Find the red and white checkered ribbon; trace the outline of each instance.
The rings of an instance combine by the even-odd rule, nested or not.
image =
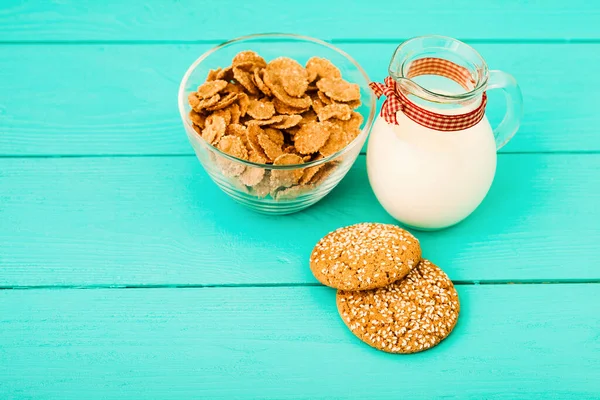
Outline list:
[[[466,129],[475,125],[484,117],[487,100],[487,94],[483,92],[481,105],[467,113],[455,115],[439,114],[420,107],[411,101],[404,95],[394,79],[388,76],[384,80],[386,84],[371,82],[369,85],[379,99],[383,94],[386,98],[381,110],[381,114],[388,123],[398,125],[396,114],[400,109],[407,117],[425,127],[440,131],[456,131]],[[422,75],[434,75],[443,76],[453,80],[461,85],[465,90],[469,90],[475,82],[470,72],[465,68],[447,60],[436,58],[425,58],[414,61],[410,66],[407,77],[411,78]]]

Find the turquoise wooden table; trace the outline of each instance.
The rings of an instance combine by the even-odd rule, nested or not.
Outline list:
[[[396,1],[311,1],[298,2],[238,1],[34,1],[2,0],[0,8],[0,399],[219,398],[305,399],[519,398],[600,399],[600,112],[600,9],[594,1],[452,1],[424,0],[404,5]],[[476,47],[492,67],[513,73],[523,89],[526,111],[521,129],[511,143],[501,150],[495,183],[482,205],[470,218],[452,229],[418,234],[425,253],[455,281],[462,303],[461,317],[453,334],[437,348],[413,356],[389,355],[370,348],[352,335],[337,315],[334,291],[319,285],[308,269],[309,252],[320,237],[339,226],[365,221],[392,222],[369,189],[363,153],[342,183],[324,200],[306,211],[285,217],[261,216],[235,204],[212,183],[194,156],[180,122],[176,102],[178,84],[188,66],[204,51],[224,40],[253,32],[290,31],[326,39],[353,55],[375,81],[383,79],[392,50],[406,37],[434,33],[457,37]],[[489,114],[493,121],[503,114],[502,99],[490,97]]]

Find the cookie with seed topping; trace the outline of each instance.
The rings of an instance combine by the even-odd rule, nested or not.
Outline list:
[[[314,248],[310,258],[310,267],[315,277],[323,284],[334,288],[352,291],[373,289],[383,287],[404,277],[418,264],[421,258],[421,250],[419,242],[414,236],[407,231],[391,224],[369,223],[362,223],[338,229],[330,233],[320,240]]]
[[[460,309],[460,305],[457,292],[448,276],[438,267],[427,260],[423,261],[404,278],[386,287],[367,291],[353,292],[341,290],[337,292],[337,307],[340,315],[353,334],[370,346],[389,353],[414,353],[429,349],[437,345],[451,333],[457,322]]]

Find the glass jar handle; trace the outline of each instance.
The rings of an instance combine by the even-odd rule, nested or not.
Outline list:
[[[507,107],[505,115],[500,123],[493,131],[495,138],[497,150],[502,147],[514,136],[518,129],[522,118],[523,108],[523,101],[521,91],[514,77],[507,73],[497,70],[493,70],[489,72],[488,89],[502,89],[505,95]]]

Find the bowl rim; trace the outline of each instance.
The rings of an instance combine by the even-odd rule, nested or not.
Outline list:
[[[178,108],[189,140],[197,140],[199,139],[211,149],[224,158],[240,163],[247,166],[256,167],[273,170],[286,170],[311,167],[321,165],[333,160],[348,152],[360,143],[361,147],[365,137],[368,134],[374,121],[376,108],[376,99],[374,94],[370,91],[369,115],[365,122],[360,134],[351,142],[343,148],[336,152],[326,157],[301,164],[297,164],[279,165],[256,163],[232,156],[226,153],[209,143],[194,130],[188,118],[185,108],[185,101],[187,98],[185,91],[185,87],[191,75],[198,66],[208,57],[221,49],[236,43],[258,39],[291,39],[295,41],[302,41],[311,42],[328,48],[336,52],[347,59],[350,63],[354,65],[365,80],[367,84],[371,81],[366,72],[354,58],[344,51],[322,40],[308,36],[289,33],[268,33],[254,34],[242,36],[226,41],[206,51],[191,64],[184,75],[181,81],[178,92]]]

